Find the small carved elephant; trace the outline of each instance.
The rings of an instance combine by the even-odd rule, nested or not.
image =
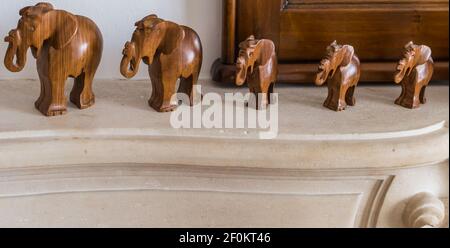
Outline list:
[[[132,36],[131,42],[127,42],[124,49],[120,68],[123,76],[127,78],[132,78],[137,74],[141,60],[149,66],[149,72],[152,83],[152,95],[149,101],[149,105],[159,112],[169,112],[174,110],[178,106],[178,102],[171,102],[172,97],[176,92],[176,85],[179,78],[180,82],[178,92],[187,94],[191,100],[191,105],[193,105],[194,97],[195,92],[193,88],[197,84],[202,64],[202,46],[201,41],[197,33],[191,28],[158,18],[156,15],[150,15],[135,24],[136,28]]]
[[[419,107],[421,103],[426,104],[425,91],[433,75],[434,69],[434,63],[431,56],[432,52],[429,46],[421,45],[416,45],[410,42],[405,47],[404,58],[399,63],[397,68],[398,72],[395,77],[395,82],[402,85],[402,92],[400,96],[396,101],[396,104],[400,105],[406,108],[414,109]]]
[[[73,88],[70,95],[70,100],[80,109],[88,108],[94,104],[95,98],[92,88],[93,79],[102,56],[103,42],[101,33],[95,23],[86,17],[74,15],[62,10],[55,10],[50,3],[38,3],[37,5],[23,8],[20,12],[21,17],[18,23],[17,29],[11,30],[5,41],[9,43],[4,62],[7,69],[13,72],[20,72],[26,64],[26,55],[29,47],[37,61],[37,68],[41,84],[41,93],[34,106],[42,113],[47,116],[61,115],[66,113],[66,99],[64,91],[65,82],[69,76],[75,78]]]
[[[352,46],[348,45],[338,45],[335,40],[327,49],[327,56],[321,63],[319,67],[319,72],[316,78],[316,85],[321,86],[328,80],[328,96],[323,105],[331,110],[338,111],[346,110],[347,105],[352,106],[356,105],[356,98],[354,97],[354,93],[360,78],[360,61],[356,55]]]
[[[270,103],[271,95],[274,90],[274,85],[277,79],[278,69],[278,65],[275,46],[271,40],[265,39],[258,40],[253,36],[251,36],[246,40],[239,44],[240,50],[236,65],[237,69],[236,80],[236,84],[240,86],[247,82],[250,92],[256,96],[256,107],[257,109],[266,107]],[[262,94],[262,99],[259,99],[259,94]]]

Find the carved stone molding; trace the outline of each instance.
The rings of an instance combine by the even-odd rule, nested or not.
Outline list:
[[[438,228],[442,226],[445,218],[445,206],[443,202],[438,198],[432,194],[427,192],[423,192],[416,195],[409,200],[405,209],[404,216],[404,222],[407,227],[416,228]]]
[[[147,211],[161,211],[160,221],[166,218],[173,218],[178,213],[188,213],[187,203],[208,217],[202,220],[193,218],[191,225],[200,227],[213,224],[223,227],[228,227],[236,225],[258,227],[274,226],[279,227],[321,227],[325,224],[331,227],[345,227],[372,228],[376,227],[380,211],[387,193],[395,177],[387,175],[369,176],[370,172],[357,172],[349,170],[292,170],[288,171],[268,169],[227,169],[178,165],[126,164],[92,164],[88,165],[48,166],[31,169],[16,169],[0,170],[0,214],[13,210],[15,214],[0,220],[0,226],[20,226],[16,219],[34,219],[34,225],[40,225],[37,220],[48,221],[58,219],[55,215],[46,220],[41,216],[29,215],[30,212],[39,212],[47,204],[64,204],[64,199],[71,199],[76,206],[82,197],[100,197],[122,195],[119,201],[140,191],[143,204],[149,204]],[[167,198],[177,194],[179,199],[188,195],[193,198],[167,212],[161,209],[151,209],[151,204],[159,199],[150,197],[155,194],[164,194],[168,205],[173,205]],[[211,210],[230,212],[238,211],[242,214],[241,219],[232,221],[206,213]],[[25,203],[23,209],[10,209],[14,202],[22,202],[24,198],[34,199],[36,205],[30,208]],[[233,204],[225,205],[211,202],[206,199],[200,201],[201,197],[223,199],[227,199]],[[71,205],[57,211],[60,216],[69,216]],[[77,209],[83,209],[81,205],[72,209],[72,216],[80,214]],[[176,217],[168,226],[179,226]],[[108,205],[106,200],[95,205]],[[147,220],[147,225],[159,225]],[[238,208],[241,204],[251,206]],[[287,218],[280,222],[279,218]],[[183,218],[181,214],[177,218]]]
[[[445,212],[446,214],[442,227],[447,228],[449,228],[449,198],[445,198],[441,199],[443,202],[445,206]]]

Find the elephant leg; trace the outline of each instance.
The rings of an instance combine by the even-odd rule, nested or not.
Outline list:
[[[39,98],[35,101],[35,105],[36,109],[40,110],[40,106],[43,102],[45,98],[47,93],[46,92],[46,85],[50,85],[48,78],[40,73],[39,72],[40,84],[40,94]]]
[[[154,109],[159,112],[170,112],[176,109],[178,105],[171,103],[172,97],[175,92],[175,88],[177,79],[173,79],[169,80],[163,78],[161,74],[157,75],[151,73],[152,89],[152,95],[149,101],[149,105]]]
[[[193,85],[193,76],[191,75],[190,77],[186,78],[182,78],[181,77],[179,86],[178,91],[178,93],[182,93],[187,95],[190,97],[191,101],[191,105],[192,105],[192,101]]]
[[[194,102],[200,98],[201,100],[201,96],[197,96],[197,94],[200,92],[195,91],[194,88],[198,83],[198,76],[196,75],[191,75],[190,77],[186,78],[181,78],[179,87],[178,92],[181,93],[188,95],[190,99],[190,105],[193,106],[197,103]]]
[[[324,106],[334,111],[340,111],[341,103],[341,93],[342,89],[340,88],[332,87],[330,90],[330,97],[329,101],[324,103]]]
[[[270,83],[265,82],[260,85],[260,93],[261,101],[258,105],[260,106],[260,109],[265,109],[270,103],[270,97],[269,93],[270,89]]]
[[[49,80],[49,91],[46,90],[46,93],[51,92],[45,96],[43,101],[39,107],[41,113],[47,116],[56,116],[65,114],[67,111],[66,102],[66,98],[64,93],[65,79],[58,80]]]
[[[346,103],[350,106],[355,106],[356,102],[356,97],[355,99],[354,94],[356,86],[354,86],[350,87],[347,91],[346,96]]]
[[[74,79],[74,82],[72,90],[70,96],[70,101],[74,104],[80,109],[85,109],[91,107],[95,102],[95,96],[92,91],[92,88],[93,76],[94,75],[83,72],[82,74]]]
[[[201,100],[203,99],[203,97],[202,93],[195,90],[194,89],[199,83],[198,84],[200,73],[200,68],[194,75],[193,73],[192,80],[192,93],[193,105],[197,104],[196,100],[200,100],[199,104],[200,102],[201,104]],[[201,68],[201,65],[200,66]]]
[[[420,107],[421,99],[420,101],[421,97],[422,87],[421,87],[417,85],[414,87],[414,91],[412,95],[413,95],[411,103],[413,104],[410,107],[414,109]]]
[[[326,99],[323,105],[326,107],[330,106],[330,104],[332,99],[333,93],[333,89],[330,87],[328,87],[328,94]]]
[[[268,104],[273,104],[275,103],[272,98],[273,96],[275,83],[273,81],[269,86],[269,90],[268,94],[269,92],[268,100]]]
[[[150,107],[154,108],[155,110],[159,111],[162,105],[163,99],[162,100],[163,93],[163,89],[162,80],[160,76],[161,75],[156,76],[152,74],[150,75],[151,79],[152,87],[152,92],[150,100],[148,102]]]
[[[176,101],[172,103],[172,98],[173,96],[176,92],[176,84],[178,79],[168,79],[164,81],[163,100],[162,105],[160,109],[160,112],[169,112],[173,111],[178,107],[178,103]]]
[[[162,101],[161,99],[160,101],[160,97],[162,94],[163,89],[162,88],[162,80],[160,77],[160,73],[158,73],[152,72],[150,68],[149,69],[149,73],[152,87],[151,96],[148,102],[149,106],[153,107],[156,111],[157,108],[152,106],[160,106]]]
[[[345,98],[347,90],[345,87],[341,86],[341,87],[332,89],[331,99],[329,104],[324,106],[334,111],[340,111],[345,110],[346,106]]]
[[[260,94],[258,92],[254,91],[252,92],[255,98],[255,109],[258,110],[260,109],[260,104],[261,106],[260,100],[261,102]]]
[[[347,105],[346,101],[346,97],[348,89],[349,88],[345,86],[341,86],[339,90],[339,97],[337,111],[342,111],[346,109]]]
[[[427,86],[423,86],[421,89],[420,94],[420,101],[422,104],[426,104],[427,100],[427,98],[425,96]]]
[[[249,99],[249,104],[247,104],[248,108],[250,105],[250,101],[253,106],[253,99],[254,101],[254,108],[257,110],[265,108],[263,105],[266,100],[265,95],[264,93],[268,92],[265,86],[264,83],[260,83],[260,82],[259,78],[258,78],[252,77],[254,78],[249,78],[247,82],[249,89],[252,98]]]
[[[402,89],[401,94],[398,99],[394,102],[397,103],[395,104],[402,105],[401,103],[403,102],[406,94],[406,88],[404,84],[402,83],[401,85]]]
[[[249,93],[250,93],[248,99],[245,99],[245,107],[251,107],[251,104],[252,106],[254,102],[252,101],[256,101],[256,105],[257,103],[257,98],[256,100],[257,94],[255,94],[255,91],[250,83],[248,83]]]

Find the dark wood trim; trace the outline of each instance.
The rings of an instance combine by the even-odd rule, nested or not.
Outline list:
[[[233,64],[235,59],[235,55],[236,51],[235,52],[236,34],[236,16],[237,0],[223,0],[224,8],[223,25],[222,48],[222,62],[226,64]]]
[[[318,69],[318,64],[304,63],[306,64],[279,64],[279,72],[278,81],[284,83],[313,83]],[[397,62],[376,63],[372,62],[370,63],[362,63],[361,67],[361,82],[393,82],[393,79],[396,69]],[[214,81],[220,82],[228,84],[233,84],[235,80],[235,66],[221,63],[219,58],[213,65],[211,72]],[[437,61],[435,64],[435,72],[433,78],[434,81],[448,80],[449,76],[449,61]]]
[[[345,8],[355,10],[369,8],[373,10],[375,5],[378,9],[394,8],[408,9],[429,8],[435,8],[440,10],[444,7],[448,7],[449,0],[429,0],[425,1],[421,0],[412,1],[412,0],[407,1],[401,0],[336,0],[288,0],[284,6],[283,10],[296,9],[300,8],[305,9],[313,9],[326,7],[327,8],[333,8],[333,10]]]
[[[255,0],[251,1],[247,0],[237,0],[236,13],[236,32],[235,55],[236,57],[239,43],[247,39],[250,35],[254,35],[258,39],[271,39],[278,49],[280,42],[280,21],[281,13],[280,11],[285,0]]]
[[[214,81],[226,84],[230,84],[235,82],[235,76],[236,70],[234,65],[230,64],[222,63],[222,59],[218,58],[213,64],[211,68],[210,74],[211,74],[213,81]]]

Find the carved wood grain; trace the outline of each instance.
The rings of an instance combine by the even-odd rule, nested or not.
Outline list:
[[[426,44],[432,48],[434,58],[438,61],[448,61],[448,22],[442,22],[448,19],[448,1],[445,3],[434,3],[430,5],[414,4],[412,8],[401,3],[397,8],[395,4],[377,5],[333,5],[322,4],[316,5],[293,5],[282,11],[280,19],[280,30],[279,57],[282,62],[303,62],[319,60],[324,55],[320,48],[327,46],[331,41],[336,40],[341,43],[353,44],[362,62],[395,61],[401,55],[401,48],[408,42],[412,40],[417,43]]]
[[[258,39],[263,39],[261,38],[272,40],[277,47],[279,47],[280,37],[280,11],[283,1],[281,0],[273,0],[269,1],[265,0],[254,0],[250,1],[246,0],[238,0],[237,9],[237,33],[235,46],[253,34]],[[254,9],[256,5],[258,9]]]
[[[224,0],[223,3],[224,13],[223,17],[222,50],[222,63],[229,64],[233,64],[235,60],[236,48],[235,49],[236,37],[236,4],[237,0]]]

